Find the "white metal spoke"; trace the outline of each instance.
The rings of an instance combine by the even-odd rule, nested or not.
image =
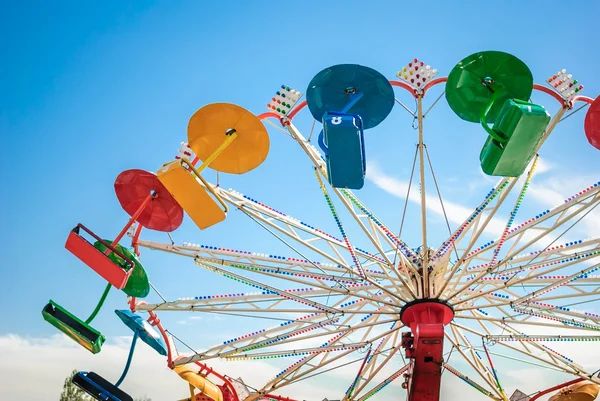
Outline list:
[[[600,341],[600,336],[588,336],[580,335],[582,336],[566,335],[516,335],[510,334],[508,335],[487,335],[485,339],[492,342],[509,341],[554,341],[558,342],[569,341]]]
[[[443,363],[444,368],[474,388],[490,398],[498,401],[502,401],[502,398],[496,396],[491,392],[484,387],[460,372],[456,369],[447,363]]]
[[[341,312],[338,310],[294,294],[274,287],[266,284],[261,284],[260,282],[232,273],[213,265],[206,264],[201,262],[196,263],[203,265],[208,269],[212,271],[223,275],[227,275],[239,281],[241,281],[268,292],[272,292],[285,299],[292,300],[301,304],[307,305],[321,311],[333,314]]]
[[[301,359],[282,371],[278,376],[267,383],[262,389],[270,391],[285,386],[298,379],[314,372],[354,351],[355,350],[351,350],[340,353],[334,357],[328,359],[329,353],[320,353],[309,355]],[[351,333],[350,329],[336,335],[327,341],[323,346],[329,346],[338,344]],[[399,330],[401,327],[396,327],[376,336],[372,337],[369,342],[371,343],[389,334],[395,330]],[[318,363],[308,364],[315,359],[318,355],[322,355],[321,359]],[[378,318],[374,316],[367,319],[365,322]],[[346,324],[353,317],[349,317],[343,324]],[[306,369],[302,368],[305,366],[310,366]]]
[[[455,263],[452,269],[446,275],[446,279],[435,294],[439,296],[444,292],[450,281],[457,273],[470,249],[471,249],[475,242],[484,231],[486,226],[495,214],[502,202],[508,195],[516,182],[506,178],[500,181],[488,194],[482,203],[477,207],[473,213],[447,241],[445,241],[440,249],[442,251],[434,259],[438,258],[449,252],[452,247],[462,252],[462,256]],[[465,248],[459,248],[458,245],[466,236],[472,230],[470,244]],[[464,274],[464,267],[460,272],[457,280],[460,280]],[[484,216],[488,216],[482,223],[483,227],[479,228],[480,222]],[[450,290],[454,290],[453,286]]]
[[[444,343],[453,345],[450,354],[466,364],[471,378],[455,368],[448,359],[439,366],[490,398],[498,401],[507,399],[495,369],[471,341],[480,340],[487,357],[492,344],[513,354],[513,359],[588,379],[591,375],[569,357],[550,348],[546,342],[588,341],[591,347],[600,343],[600,314],[594,313],[600,303],[600,275],[600,238],[572,239],[581,233],[575,226],[595,221],[592,212],[600,203],[600,182],[587,187],[555,206],[517,224],[516,218],[537,165],[538,153],[530,162],[526,176],[502,178],[459,226],[452,230],[433,169],[429,164],[450,235],[436,250],[431,238],[432,226],[428,219],[426,185],[423,90],[415,90],[416,108],[414,115],[418,140],[412,172],[419,157],[420,194],[409,199],[418,201],[421,233],[408,233],[421,242],[409,247],[402,235],[390,229],[352,190],[334,187],[326,181],[328,169],[320,151],[309,142],[287,116],[279,122],[310,160],[313,171],[339,233],[329,233],[240,192],[196,180],[202,186],[207,186],[233,210],[241,211],[248,224],[258,226],[260,234],[287,248],[286,255],[256,252],[185,242],[181,245],[136,239],[140,230],[130,229],[134,250],[142,247],[189,258],[198,266],[239,286],[247,286],[250,292],[214,293],[167,301],[163,296],[137,305],[138,311],[191,312],[276,321],[272,327],[254,328],[236,336],[176,359],[175,365],[218,359],[227,361],[288,360],[290,364],[276,376],[262,382],[243,401],[259,401],[269,393],[353,363],[346,392],[339,391],[342,401],[365,401],[410,370],[410,363],[399,369],[391,368],[403,359],[402,330],[408,331],[399,318],[412,301],[429,302],[428,298],[446,302],[454,309],[454,319],[444,330]],[[566,101],[547,126],[540,147],[570,106]]]
[[[395,380],[403,375],[408,369],[409,365],[407,364],[399,369],[369,391],[364,395],[357,399],[357,401],[365,401],[373,396]]]
[[[533,216],[509,231],[506,237],[507,241],[513,239],[515,240],[508,254],[503,258],[506,262],[546,236],[557,230],[577,216],[585,212],[596,205],[600,199],[600,186],[591,185],[583,189],[569,198],[562,204],[556,207]],[[467,255],[467,260],[472,260],[483,253],[493,251],[499,239],[486,243]],[[517,247],[515,246],[522,241],[527,241]]]
[[[237,354],[231,357],[225,356],[227,355],[221,357],[231,360],[265,359],[269,359],[271,357],[283,357],[298,356],[328,352],[332,352],[350,350],[355,350],[366,347],[369,343],[362,342],[360,343],[347,343],[330,346],[306,348],[291,349],[282,351],[277,351],[247,354]]]
[[[493,322],[497,323],[501,325],[507,325],[507,324],[528,326],[537,327],[545,327],[555,329],[561,329],[576,330],[589,331],[589,328],[583,327],[578,327],[574,326],[572,327],[549,323],[538,322],[536,321],[520,320],[508,318],[500,318],[485,316],[480,316],[458,315],[455,319],[464,319],[476,321],[487,322]]]
[[[514,350],[534,359],[555,367],[567,373],[570,373],[587,379],[591,379],[596,382],[600,383],[600,379],[594,378],[582,368],[578,365],[576,365],[570,360],[547,347],[533,342],[527,343],[542,353],[546,358],[542,358],[541,356],[534,354],[523,347],[525,343],[515,343],[521,346],[521,348],[512,345],[506,342],[497,342],[498,345]],[[478,332],[468,327],[459,324],[451,323],[453,325],[467,332],[470,332],[481,337],[484,337],[488,334]],[[501,328],[508,330],[517,335],[521,335],[519,331],[512,329],[509,325],[505,325]]]
[[[491,391],[499,397],[501,396],[494,384],[492,375],[475,355],[469,344],[465,343],[463,344],[465,338],[460,338],[457,331],[454,327],[451,327],[451,334],[445,331],[445,335],[448,340],[462,357],[480,377],[481,379],[485,381]],[[469,357],[462,349],[468,349],[471,354]]]
[[[380,314],[368,314],[361,324],[355,324],[350,327],[348,323],[353,317],[355,310],[363,307],[365,303],[354,303],[343,311],[351,316],[343,322],[338,324],[340,317],[332,317],[322,316],[322,313],[313,313],[299,318],[295,320],[290,320],[279,326],[267,330],[263,330],[238,337],[234,340],[224,342],[205,351],[178,361],[177,364],[182,364],[230,355],[234,352],[238,352],[245,347],[253,346],[262,347],[257,345],[262,341],[269,342],[263,346],[269,346],[278,345],[292,341],[300,341],[304,339],[326,334],[339,333],[347,335],[355,331],[370,327],[370,324],[378,321]],[[314,329],[324,329],[327,333],[320,334],[304,335]],[[151,305],[141,305],[140,310],[150,310]],[[334,324],[340,327],[339,329],[329,329],[329,326]],[[376,324],[389,324],[390,319]],[[256,313],[261,313],[265,310],[257,310]]]
[[[399,330],[397,330],[381,339],[370,357],[366,362],[364,369],[358,380],[354,393],[354,398],[358,397],[360,394],[387,364],[397,352],[401,350],[401,348],[398,340],[399,334]],[[380,350],[387,348],[391,341],[391,349],[387,355],[380,354]],[[382,362],[379,358],[383,358]],[[394,325],[390,328],[393,329]]]

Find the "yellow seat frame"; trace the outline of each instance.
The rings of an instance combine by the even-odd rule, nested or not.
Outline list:
[[[215,401],[223,401],[223,395],[219,387],[205,377],[196,372],[195,370],[188,366],[183,365],[181,366],[175,366],[173,369],[179,376],[190,384],[190,392],[192,400],[195,400],[194,388]]]
[[[159,180],[177,201],[182,208],[201,230],[205,229],[222,221],[226,218],[226,214],[228,210],[227,206],[214,190],[210,184],[205,181],[194,167],[185,157],[165,164],[159,170],[157,174]],[[215,199],[211,198],[209,193],[213,195]]]

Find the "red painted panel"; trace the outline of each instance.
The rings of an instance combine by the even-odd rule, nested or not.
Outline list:
[[[126,261],[131,267],[126,271],[115,263],[106,255],[100,251],[78,233],[80,228],[87,232],[97,240],[104,242],[97,236],[88,229],[81,225],[77,225],[70,233],[66,242],[65,247],[67,249],[107,281],[115,287],[122,290],[125,286],[134,266],[133,262],[119,252],[110,244],[105,243],[106,246]]]

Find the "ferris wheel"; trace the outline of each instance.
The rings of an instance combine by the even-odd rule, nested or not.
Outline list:
[[[339,391],[339,400],[368,400],[397,379],[409,401],[443,400],[442,375],[451,375],[493,400],[509,400],[502,374],[494,366],[490,346],[573,376],[567,393],[556,395],[594,400],[600,378],[548,343],[589,341],[590,350],[600,356],[600,314],[573,307],[600,299],[600,238],[572,239],[566,235],[600,205],[600,181],[591,182],[556,206],[531,215],[519,214],[538,165],[539,153],[548,137],[577,106],[587,107],[583,126],[588,142],[600,151],[600,100],[582,96],[583,86],[564,70],[535,85],[530,69],[519,59],[505,52],[485,51],[465,57],[446,76],[415,58],[390,79],[368,67],[351,64],[330,66],[314,76],[304,94],[283,84],[267,104],[268,112],[257,115],[235,104],[213,103],[200,108],[190,119],[187,138],[175,159],[163,165],[156,173],[129,169],[118,176],[114,187],[120,203],[131,218],[113,241],[106,240],[79,223],[68,236],[66,248],[108,282],[97,309],[84,321],[53,300],[42,311],[46,320],[93,353],[100,352],[105,338],[92,324],[112,286],[127,293],[130,303],[116,314],[135,334],[123,375],[114,383],[92,372],[79,372],[73,380],[98,400],[132,400],[119,386],[125,378],[138,337],[167,358],[167,364],[189,384],[190,400],[249,401],[260,399],[285,400],[286,387],[350,364],[355,373]],[[481,172],[498,180],[469,215],[439,243],[433,243],[427,209],[431,191],[444,205],[435,176],[433,189],[425,186],[427,174],[433,171],[425,142],[425,117],[443,96],[458,118],[478,125],[486,139],[479,156]],[[361,198],[367,172],[365,138],[394,111],[411,113],[418,137],[406,200],[414,180],[418,184],[420,242],[416,245],[405,242],[398,228],[385,223]],[[263,164],[271,148],[266,123],[290,136],[305,157],[338,232],[329,232],[287,213],[285,204],[272,205],[207,180],[202,174],[209,168],[225,174],[245,174]],[[150,281],[141,263],[147,248],[185,257],[180,260],[248,287],[251,292],[211,294],[153,302],[139,301],[151,293]],[[179,354],[174,340],[157,316],[171,311],[282,318],[281,324],[244,332],[198,352]],[[218,246],[188,242],[143,240],[142,228],[171,233],[181,225],[185,213],[202,232],[224,223],[230,210],[240,211],[290,251],[285,255],[260,249],[230,249],[225,242]],[[242,364],[247,360],[285,360],[287,366],[252,390],[208,366],[217,358]],[[548,102],[558,102],[559,110],[551,116],[543,105],[530,102],[533,90],[547,94]],[[311,131],[302,132],[294,122],[301,113],[313,120]],[[500,236],[488,241],[490,227],[505,215]],[[415,100],[415,111],[396,99],[402,90]],[[455,367],[458,363],[469,367],[470,375]],[[130,248],[121,243],[131,237]]]

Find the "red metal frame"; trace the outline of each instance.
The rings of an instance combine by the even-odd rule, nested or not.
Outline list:
[[[402,88],[408,91],[413,97],[417,98],[418,96],[415,88],[414,88],[410,85],[407,83],[401,81],[390,80],[389,83],[393,86]]]
[[[389,81],[392,86],[400,87],[408,91],[414,98],[420,97],[424,97],[428,90],[437,85],[441,83],[447,82],[447,77],[442,77],[433,80],[424,85],[421,92],[420,92],[415,88],[409,84],[402,81]]]
[[[530,399],[529,401],[534,401],[538,399],[540,397],[553,391],[561,389],[570,385],[578,383],[585,380],[586,379],[580,378],[573,380],[550,388],[542,391],[537,394]]]
[[[266,112],[256,116],[261,120],[268,118],[274,118],[280,121],[283,126],[290,123],[296,114],[305,107],[307,106],[307,102],[308,101],[304,100],[295,107],[294,108],[287,117],[282,117],[278,114],[273,112]]]
[[[305,107],[307,106],[307,102],[308,101],[304,100],[293,109],[288,116],[288,120],[291,121],[297,113]]]
[[[143,226],[139,223],[136,229],[136,230],[132,239],[132,243],[131,244],[134,249],[135,254],[139,257],[140,256],[139,247],[139,237],[141,233]]]
[[[571,103],[573,104],[578,101],[584,102],[590,104],[590,105],[595,101],[592,98],[584,96],[576,96],[571,99]]]
[[[403,333],[402,345],[410,362],[408,371],[405,375],[405,381],[402,386],[408,390],[407,401],[439,401],[443,360],[444,327],[451,322],[454,316],[454,311],[448,304],[435,300],[426,299],[409,303],[402,310],[400,320],[411,329],[411,333]]]
[[[149,310],[150,319],[149,317],[148,321],[150,325],[158,327],[167,348],[167,362],[169,367],[172,368],[173,362],[172,357],[172,353],[169,340],[165,330],[160,321],[157,315],[153,312]]]
[[[113,242],[113,245],[117,245],[130,228],[135,222],[140,215],[144,210],[150,201],[158,196],[157,192],[153,192],[148,195],[136,211],[131,217],[128,222],[125,226],[117,236]]]
[[[280,401],[297,401],[288,397],[285,397],[273,394],[265,394],[263,397],[271,398]]]
[[[158,317],[153,311],[148,311],[149,315],[148,323],[158,328],[162,336],[167,348],[167,365],[171,370],[174,366],[174,362],[169,340],[167,334]],[[229,401],[240,401],[233,385],[228,379],[206,365],[199,362],[194,363],[201,368],[199,372],[205,372],[204,375],[212,374],[224,382],[224,386],[231,392],[233,399]],[[136,298],[132,296],[129,302],[131,311],[135,312],[137,305],[145,304],[144,300],[136,304]]]
[[[307,106],[307,102],[308,101],[304,100],[295,107],[289,114],[287,118],[282,118],[279,114],[272,112],[266,112],[256,116],[261,120],[268,118],[273,118],[278,119],[284,126],[286,121],[291,122],[298,112]],[[389,81],[392,86],[400,87],[408,91],[414,98],[418,97],[417,93],[415,88],[404,82],[400,81],[391,80]],[[443,77],[431,81],[424,86],[422,94],[423,95],[432,87],[436,85],[447,81],[447,77]]]
[[[169,340],[165,330],[160,321],[157,315],[152,311],[148,311],[150,317],[147,320],[150,325],[154,327],[158,327],[167,348],[167,364],[170,369],[173,369],[173,364],[172,353]],[[131,312],[135,312],[138,305],[146,304],[145,301],[136,302],[136,297],[130,297],[129,304]]]
[[[416,98],[420,96],[422,97],[434,86],[447,82],[448,77],[441,77],[432,80],[423,86],[421,94],[418,93],[417,89],[402,81],[391,80],[389,81],[392,86],[403,88],[409,92],[412,96]],[[569,108],[572,108],[574,103],[580,101],[591,104],[594,99],[583,96],[576,96],[568,102],[557,92],[546,86],[533,83],[533,89],[540,91],[549,95],[559,102],[562,105],[568,105]],[[257,116],[261,120],[268,118],[274,118],[280,121],[283,126],[287,122],[291,122],[297,113],[307,106],[307,102],[305,99],[295,107],[286,118],[282,118],[279,114],[272,112],[266,112]]]
[[[281,118],[279,114],[272,112],[266,112],[257,116],[259,120],[262,120],[268,118],[274,118],[280,120],[281,120]]]
[[[425,95],[430,88],[438,84],[447,82],[448,77],[442,77],[433,80],[427,83],[423,88],[423,96]]]
[[[211,368],[204,364],[200,362],[195,362],[195,364],[201,368],[199,372],[207,372],[202,374],[206,376],[210,374],[214,375],[221,380],[231,393],[233,397],[233,400],[226,400],[229,401],[240,401],[236,391],[231,382],[224,376],[215,371]]]
[[[536,90],[540,91],[547,94],[551,96],[556,100],[562,105],[566,104],[565,103],[565,99],[560,96],[560,94],[550,88],[549,87],[534,83],[533,85],[533,89]]]
[[[65,248],[96,272],[108,282],[115,287],[120,290],[124,288],[134,268],[134,262],[115,248],[119,242],[144,210],[150,201],[158,196],[156,193],[151,193],[145,199],[112,243],[110,244],[81,224],[78,224],[70,233],[65,244]],[[106,247],[104,254],[79,234],[79,229],[82,229]],[[120,257],[129,265],[129,269],[125,270],[113,262],[108,256],[112,251]],[[141,224],[136,234],[139,236],[141,229]]]
[[[533,83],[533,89],[540,91],[547,94],[551,96],[560,103],[564,107],[568,107],[569,109],[573,108],[574,104],[579,101],[587,103],[591,105],[593,103],[594,99],[584,96],[576,96],[567,101],[557,92],[546,86]]]
[[[229,379],[214,370],[205,364],[199,362],[195,362],[196,365],[200,367],[200,373],[206,376],[210,374],[214,375],[224,383],[223,386],[227,388],[232,395],[232,399],[228,401],[240,401],[234,386]],[[149,315],[148,323],[158,328],[167,347],[167,363],[169,368],[172,369],[174,365],[173,362],[174,362],[169,340],[165,330],[156,314],[152,311],[148,311]],[[136,307],[141,304],[145,304],[145,301],[137,302],[135,297],[131,297],[129,301],[130,308],[132,312],[136,312]],[[273,394],[267,394],[263,396],[275,399],[279,401],[296,401],[293,399]]]
[[[79,223],[70,233],[64,247],[116,288],[120,289],[124,288],[133,270],[134,262],[115,248],[116,243],[109,244],[83,225]],[[79,229],[82,229],[107,248],[108,253],[113,252],[124,260],[129,265],[129,269],[126,271],[121,267],[115,264],[107,255],[96,248],[88,241],[79,234]]]

